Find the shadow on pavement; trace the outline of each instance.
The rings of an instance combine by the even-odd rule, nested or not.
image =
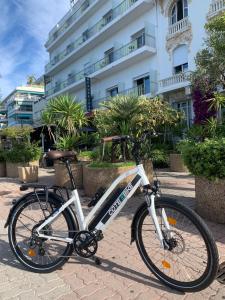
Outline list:
[[[104,272],[109,272],[134,281],[143,284],[165,291],[175,294],[179,295],[183,295],[183,293],[170,289],[162,284],[155,278],[139,272],[135,270],[122,266],[116,263],[106,259],[101,259],[102,264],[97,266],[94,261],[90,259],[86,259],[79,257],[74,257],[73,255],[72,260],[66,263],[74,264],[74,268],[76,268],[76,264],[93,265],[93,264]],[[0,239],[0,264],[1,264],[25,271],[30,272],[30,271],[23,267],[23,265],[18,262],[11,251],[9,244],[5,240]]]
[[[9,243],[1,239],[0,240],[0,264],[3,264],[12,267],[22,270],[26,270],[24,266],[23,268],[23,265],[19,263],[13,254],[10,248]]]
[[[80,257],[76,257],[74,261],[70,261],[68,262],[76,265],[77,264],[94,264],[96,268],[100,269],[105,272],[109,272],[134,281],[154,288],[160,289],[161,291],[165,291],[169,293],[180,295],[184,295],[184,293],[171,289],[160,283],[160,282],[157,278],[149,276],[132,269],[125,267],[107,259],[100,259],[101,261],[101,265],[96,265],[93,259],[87,259],[89,260]]]

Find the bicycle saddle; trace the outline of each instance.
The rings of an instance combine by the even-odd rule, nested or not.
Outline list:
[[[64,159],[74,158],[75,156],[75,152],[71,151],[64,151],[53,150],[49,151],[46,155],[46,157],[52,160],[62,159],[66,158]]]

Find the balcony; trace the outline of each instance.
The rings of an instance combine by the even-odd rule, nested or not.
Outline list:
[[[85,0],[79,8],[78,9],[75,5],[68,14],[66,14],[64,18],[50,31],[48,40],[45,45],[47,49],[48,48],[52,47],[55,42],[61,40],[59,39],[74,27],[74,26],[78,25],[78,24],[84,16],[87,17],[86,14],[98,3],[102,1],[94,0]]]
[[[190,28],[190,24],[189,19],[190,18],[186,17],[185,18],[174,24],[169,26],[169,31],[167,37],[167,39],[169,39],[176,35],[176,34],[181,33],[189,29]]]
[[[110,17],[104,17],[99,21],[92,27],[88,29],[79,37],[73,42],[67,45],[66,49],[54,57],[45,67],[45,71],[46,75],[52,75],[51,73],[54,69],[54,72],[59,71],[63,69],[67,66],[74,62],[74,59],[77,59],[89,51],[91,51],[96,44],[101,43],[103,39],[107,38],[107,37],[112,35],[125,26],[135,18],[144,13],[151,3],[151,0],[124,0],[122,3],[112,10]],[[154,26],[152,25],[151,31],[154,32]]]
[[[210,6],[210,10],[208,14],[208,18],[211,18],[215,16],[224,11],[225,11],[225,0],[213,0],[213,1]]]
[[[140,85],[136,87],[134,87],[120,92],[116,95],[129,95],[140,96],[145,95],[151,97],[152,95],[151,91],[150,94],[145,87],[144,85]],[[111,97],[110,96],[106,96],[102,98],[100,98],[95,100],[94,98],[93,103],[93,109],[96,109],[100,107],[99,104],[106,101],[110,101]]]
[[[190,81],[190,72],[181,72],[183,73],[176,74],[170,77],[160,80],[159,85],[159,93],[167,92],[173,90],[185,87],[189,85],[190,84],[189,79]]]
[[[31,118],[30,120],[26,119],[13,119],[15,120],[10,120],[8,121],[8,125],[9,127],[14,126],[30,125],[33,125],[33,121]]]
[[[126,45],[110,53],[110,56],[107,56],[79,72],[74,74],[69,74],[68,78],[62,82],[57,84],[52,88],[46,91],[46,96],[48,97],[54,94],[58,94],[62,93],[71,89],[77,89],[83,86],[84,82],[85,76],[93,77],[97,76],[98,79],[103,78],[108,75],[125,68],[132,64],[137,62],[141,59],[153,54],[156,50],[150,46],[153,42],[154,37],[150,36],[144,33],[141,44],[137,39],[132,41]]]

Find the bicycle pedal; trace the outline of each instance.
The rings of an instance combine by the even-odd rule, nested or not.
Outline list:
[[[94,257],[94,261],[96,265],[101,265],[102,263],[101,259],[97,258],[99,257]]]

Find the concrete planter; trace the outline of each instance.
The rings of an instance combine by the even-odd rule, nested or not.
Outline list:
[[[110,185],[118,176],[127,171],[134,168],[134,166],[121,167],[109,168],[92,168],[87,165],[83,165],[83,183],[85,194],[90,197],[94,196],[96,192],[100,187],[107,188],[110,186]],[[145,169],[150,181],[152,181],[153,177],[153,169],[151,161],[146,161],[144,164]],[[127,178],[121,182],[121,186],[126,185],[131,181],[134,176],[132,175]]]
[[[55,172],[55,179],[54,184],[58,186],[63,187],[71,188],[70,179],[68,173],[68,172],[64,163],[57,162],[54,164]],[[77,188],[82,188],[83,186],[83,167],[82,163],[71,163],[71,167],[73,175],[75,179],[75,181]]]
[[[197,212],[203,217],[211,221],[219,223],[225,223],[225,179],[221,180],[217,182],[212,182],[204,178],[196,177],[195,180],[196,197],[197,203]]]
[[[170,154],[170,170],[173,172],[188,172],[188,168],[185,166],[183,161],[182,158],[181,154]]]
[[[17,178],[19,177],[18,168],[19,167],[37,166],[39,165],[39,161],[32,161],[34,162],[24,163],[16,163],[6,162],[6,176],[10,178]]]
[[[23,167],[24,165],[24,163],[16,163],[6,162],[6,176],[10,178],[17,178],[19,177],[18,168],[19,167]]]
[[[6,177],[6,162],[0,162],[0,177]]]
[[[24,183],[27,183],[38,182],[38,171],[39,167],[35,165],[31,166],[21,167],[18,167],[19,180]]]

